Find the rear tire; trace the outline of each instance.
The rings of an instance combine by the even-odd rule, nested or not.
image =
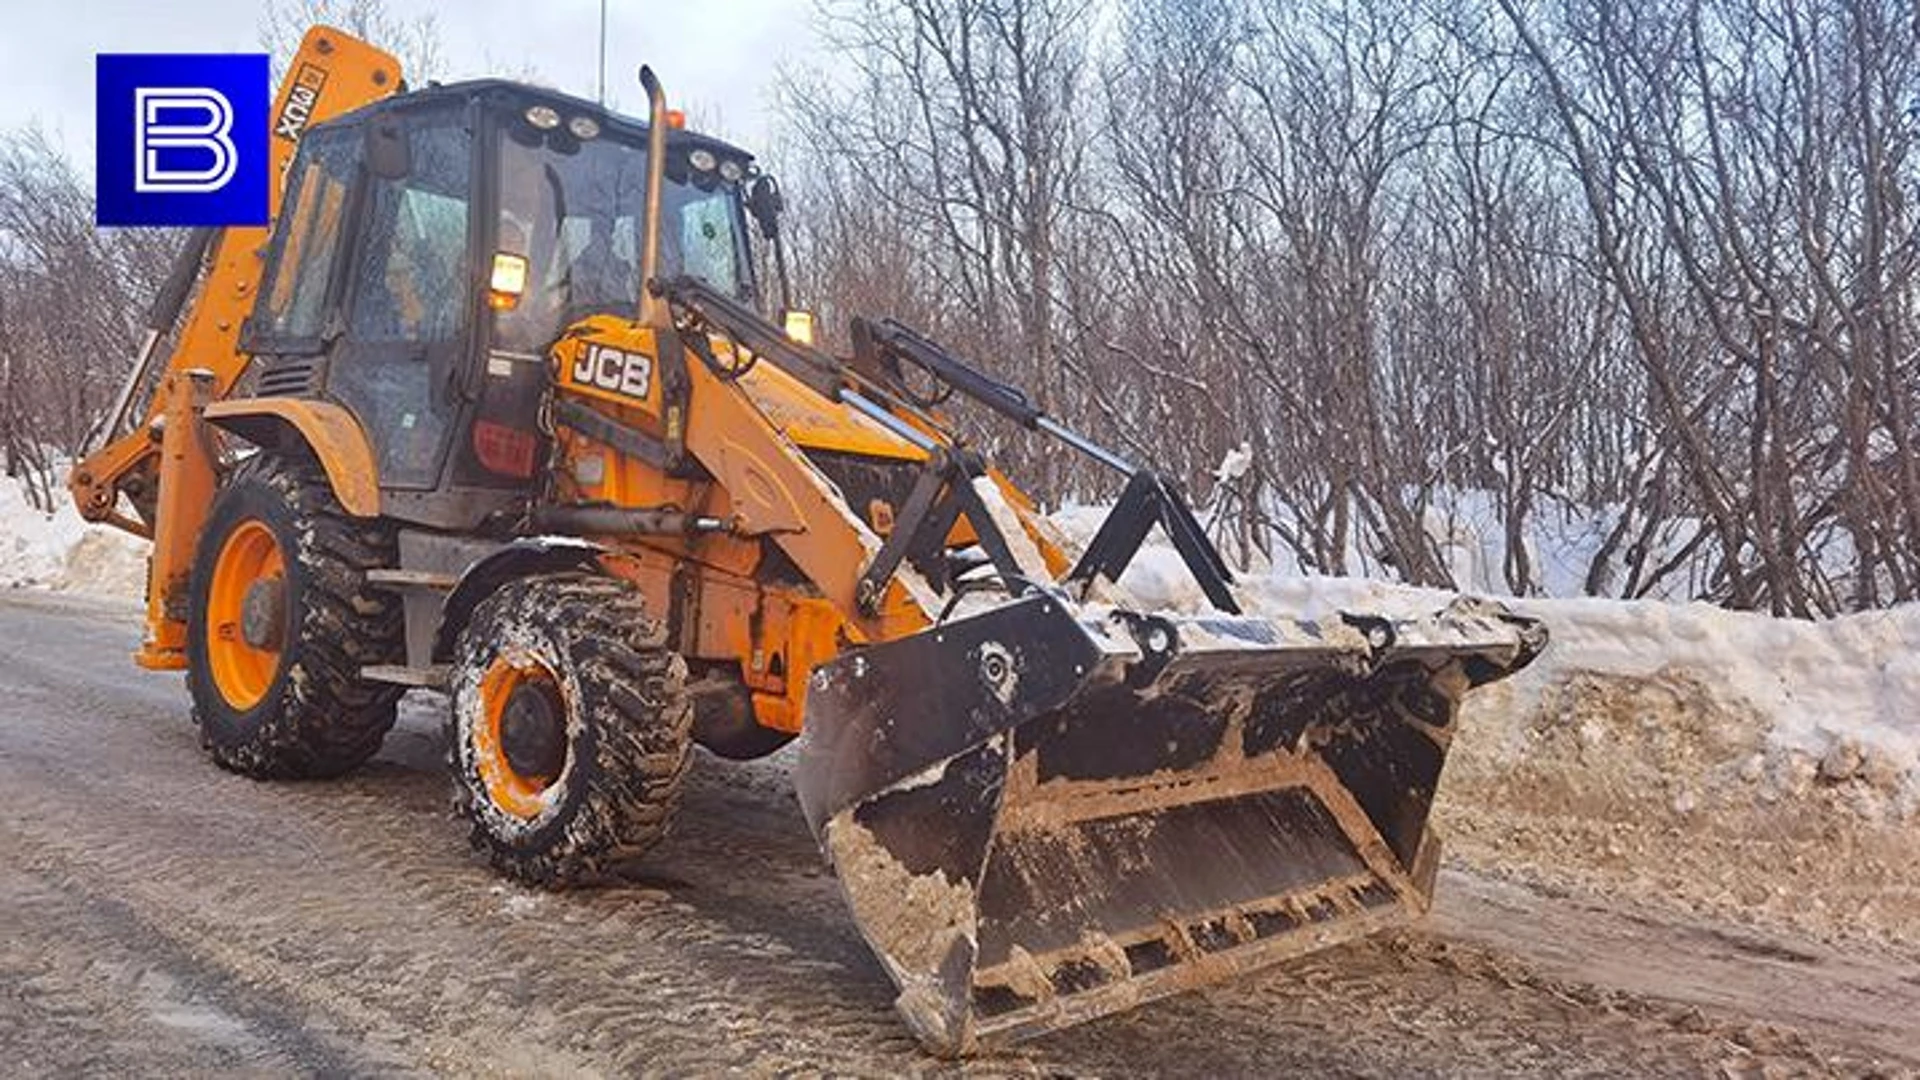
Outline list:
[[[394,540],[387,524],[347,516],[317,468],[264,450],[238,465],[216,497],[198,543],[190,593],[187,680],[204,748],[218,765],[255,778],[320,778],[344,774],[374,755],[392,725],[401,688],[365,681],[358,676],[362,666],[394,662],[403,651],[402,609],[396,598],[367,586],[366,570],[392,564]]]
[[[692,708],[685,689],[686,663],[668,647],[666,630],[648,615],[642,594],[625,582],[580,572],[529,577],[508,583],[480,604],[456,644],[447,735],[457,811],[471,824],[470,841],[498,870],[530,883],[554,888],[605,879],[652,847],[666,833],[690,759]]]

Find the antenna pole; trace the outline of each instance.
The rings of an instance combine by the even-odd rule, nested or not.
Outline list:
[[[606,57],[608,10],[608,0],[600,0],[599,47],[599,58],[597,102],[604,108],[606,104]]]

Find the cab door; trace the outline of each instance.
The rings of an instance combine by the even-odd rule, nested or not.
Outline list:
[[[362,191],[355,216],[356,242],[346,250],[340,334],[333,342],[327,367],[327,394],[356,414],[373,446],[383,489],[430,490],[437,487],[461,412],[459,377],[471,352],[474,325],[472,176],[474,147],[468,109],[452,103],[417,109],[397,109],[367,121]]]

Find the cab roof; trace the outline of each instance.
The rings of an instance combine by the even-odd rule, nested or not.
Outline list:
[[[433,83],[366,105],[318,126],[314,129],[346,126],[388,111],[447,101],[485,100],[517,111],[542,103],[559,110],[563,123],[582,114],[598,122],[602,131],[626,140],[644,142],[649,126],[642,121],[604,108],[599,104],[552,89],[499,78],[481,78],[449,83]],[[668,131],[669,145],[678,148],[704,148],[721,157],[730,157],[745,163],[753,161],[752,153],[713,136],[682,129]]]

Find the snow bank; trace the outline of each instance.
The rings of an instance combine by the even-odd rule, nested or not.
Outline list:
[[[1467,722],[1506,733],[1515,752],[1524,752],[1518,733],[1558,706],[1554,696],[1571,683],[1588,676],[1636,680],[1678,677],[1698,686],[1711,702],[1694,703],[1763,734],[1768,749],[1778,752],[1767,767],[1841,782],[1857,775],[1873,778],[1897,801],[1903,817],[1920,803],[1920,604],[1814,622],[1725,610],[1708,604],[1590,599],[1501,599],[1502,603],[1546,622],[1553,638],[1548,651],[1520,676],[1477,693],[1468,705]],[[1432,612],[1450,601],[1453,594],[1371,579],[1300,576],[1273,571],[1240,577],[1236,588],[1246,611],[1278,617],[1319,618],[1341,611],[1412,617]],[[1141,606],[1190,612],[1206,610],[1206,600],[1180,558],[1156,531],[1118,584]],[[1076,542],[1085,543],[1103,516],[1102,508],[1077,507],[1054,514],[1053,521]]]
[[[28,501],[23,485],[16,478],[0,477],[0,588],[29,587],[139,599],[144,593],[148,542],[109,527],[90,524],[81,519],[64,492],[56,492],[56,509],[51,515],[37,509]]]
[[[1817,622],[1728,611],[1704,603],[1500,598],[1507,606],[1547,623],[1553,642],[1523,673],[1472,692],[1463,708],[1434,814],[1452,861],[1540,887],[1702,912],[1763,928],[1788,928],[1831,939],[1857,938],[1920,944],[1920,894],[1912,886],[1920,859],[1920,604]],[[1372,579],[1298,576],[1283,569],[1241,574],[1235,586],[1244,611],[1269,617],[1320,619],[1341,611],[1415,618],[1445,606],[1453,594]],[[1206,601],[1178,556],[1156,531],[1118,584],[1126,603],[1191,612],[1206,610]],[[1100,508],[1075,508],[1053,516],[1060,530],[1082,545],[1101,521]]]
[[[1584,599],[1505,601],[1511,608],[1546,622],[1553,639],[1549,649],[1523,674],[1476,694],[1467,707],[1465,722],[1514,732],[1556,709],[1556,693],[1579,679],[1595,676],[1640,681],[1685,679],[1706,698],[1676,705],[1718,715],[1763,734],[1776,770],[1814,771],[1829,782],[1868,777],[1898,801],[1900,816],[1911,814],[1920,798],[1920,604],[1817,622],[1730,611],[1706,604]],[[1408,616],[1434,610],[1449,594],[1359,579],[1262,577],[1243,583],[1250,611],[1314,618],[1342,610]],[[1653,716],[1652,722],[1680,722],[1673,716]]]

